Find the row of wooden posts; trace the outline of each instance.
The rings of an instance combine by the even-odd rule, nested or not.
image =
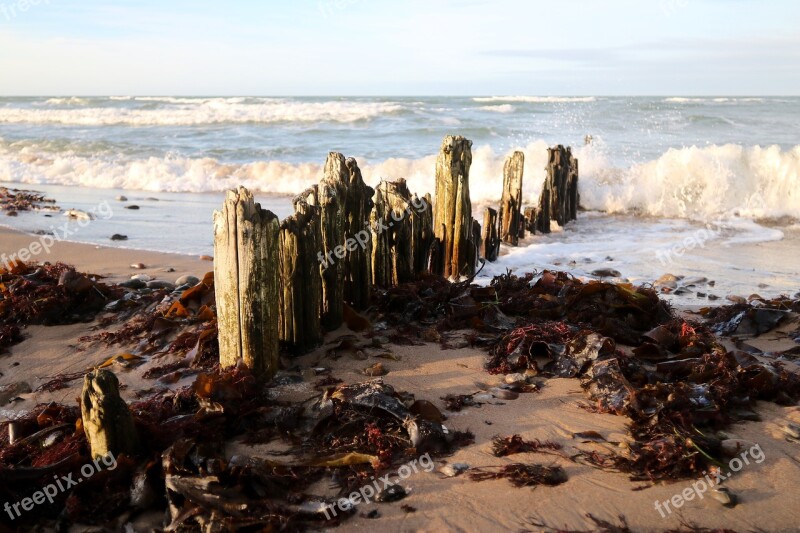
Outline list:
[[[469,188],[472,142],[460,136],[445,137],[436,164],[436,187],[434,200],[428,195],[420,197],[410,191],[405,180],[383,181],[374,189],[365,184],[356,161],[337,153],[329,153],[321,182],[293,199],[294,213],[283,221],[256,203],[251,193],[242,187],[227,194],[222,210],[214,213],[215,258],[214,267],[221,365],[226,368],[242,361],[258,376],[268,379],[278,367],[279,343],[284,343],[293,353],[305,353],[322,343],[324,332],[336,329],[342,324],[346,305],[358,311],[369,306],[371,287],[388,287],[413,280],[422,272],[432,272],[452,279],[474,276],[481,257],[493,262],[498,258],[501,241],[515,247],[526,232],[549,233],[551,219],[562,226],[578,216],[578,165],[569,148],[550,148],[547,175],[538,206],[522,209],[523,152],[515,152],[505,163],[501,209],[486,208],[483,227],[473,219]]]

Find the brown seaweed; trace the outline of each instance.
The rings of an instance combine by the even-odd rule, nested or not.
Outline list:
[[[536,464],[530,464],[514,463],[500,467],[493,467],[475,468],[469,475],[470,479],[474,481],[481,481],[499,479],[508,479],[515,487],[534,486],[544,485],[547,486],[557,486],[567,481],[567,475],[563,468],[559,466],[547,466]]]

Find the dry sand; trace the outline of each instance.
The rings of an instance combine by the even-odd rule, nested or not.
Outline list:
[[[622,515],[634,531],[662,531],[688,524],[709,528],[728,528],[739,531],[798,531],[797,493],[800,482],[800,445],[783,440],[779,427],[788,420],[800,423],[800,408],[761,403],[757,407],[763,421],[736,424],[728,432],[760,445],[766,459],[760,464],[752,463],[725,483],[742,501],[737,507],[729,510],[711,498],[695,499],[663,519],[655,507],[655,502],[668,500],[693,484],[691,480],[636,490],[643,484],[629,481],[624,474],[613,474],[547,455],[526,454],[496,459],[489,451],[492,436],[519,434],[528,439],[551,440],[562,444],[569,453],[599,445],[581,443],[571,435],[593,429],[611,441],[625,441],[627,418],[589,413],[578,406],[587,400],[577,380],[555,379],[546,382],[540,394],[524,394],[515,401],[497,401],[449,415],[448,428],[473,431],[476,444],[458,450],[447,462],[463,462],[475,467],[521,462],[562,465],[570,479],[559,487],[515,488],[505,480],[474,482],[465,477],[445,478],[437,472],[414,474],[402,482],[411,494],[398,504],[364,504],[358,508],[359,515],[377,508],[381,517],[375,520],[357,516],[345,522],[338,531],[498,531],[543,530],[533,523],[543,523],[550,527],[591,531],[598,529],[587,514],[618,524]],[[443,409],[442,395],[477,392],[474,382],[499,380],[483,371],[485,353],[478,349],[441,350],[437,344],[420,347],[390,347],[401,360],[358,360],[346,355],[335,361],[325,357],[326,346],[300,359],[301,366],[320,365],[333,368],[332,375],[349,383],[365,380],[361,370],[376,361],[382,362],[390,370],[384,382],[433,402]],[[0,358],[0,386],[25,381],[34,389],[55,373],[85,370],[124,350],[103,348],[80,351],[75,348],[78,337],[90,333],[91,323],[68,326],[27,328],[25,341]],[[192,257],[60,243],[47,255],[35,259],[73,263],[79,270],[107,276],[116,282],[140,272],[171,281],[185,273],[200,277],[212,267],[211,263]],[[20,411],[51,400],[69,403],[77,400],[81,380],[56,393],[28,393],[2,409]],[[114,367],[129,401],[134,391],[154,387],[157,383],[140,377],[147,369],[170,361],[161,359],[130,370]],[[0,228],[0,253],[18,250],[34,238]],[[315,394],[309,382],[280,388],[281,397],[306,398]],[[786,336],[777,332],[749,342],[762,348],[788,347]],[[231,443],[230,452],[264,453],[262,448],[249,450],[237,443]],[[140,261],[149,267],[143,271],[133,271],[129,265]],[[328,343],[340,335],[353,333],[343,329],[327,336]],[[172,387],[189,384],[194,377],[188,376]],[[409,514],[401,509],[403,503],[417,509]],[[176,269],[171,273],[162,272],[167,266]]]

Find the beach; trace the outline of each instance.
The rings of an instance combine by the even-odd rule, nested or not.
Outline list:
[[[475,382],[500,382],[501,376],[489,376],[485,372],[486,353],[477,347],[443,350],[434,342],[420,346],[390,346],[398,360],[381,360],[389,371],[383,378],[386,383],[432,402],[448,415],[446,425],[454,430],[471,430],[475,442],[455,451],[453,455],[436,461],[436,471],[419,471],[401,482],[410,493],[402,502],[416,510],[409,512],[398,505],[369,503],[357,508],[357,516],[341,524],[339,531],[371,530],[377,524],[390,531],[560,530],[596,530],[599,525],[587,516],[622,526],[621,516],[633,531],[663,531],[685,527],[738,530],[791,531],[795,529],[794,494],[800,469],[797,459],[797,444],[784,440],[780,427],[788,421],[800,422],[799,407],[759,402],[756,409],[762,421],[736,423],[726,431],[759,446],[765,458],[746,466],[725,484],[738,495],[741,504],[730,510],[708,496],[688,501],[676,512],[659,512],[654,503],[667,501],[697,481],[689,479],[656,484],[644,490],[621,473],[612,473],[555,457],[543,456],[544,463],[563,466],[570,480],[561,486],[512,489],[505,480],[474,482],[463,476],[449,479],[437,471],[445,462],[485,467],[507,464],[517,457],[496,458],[489,451],[493,436],[517,434],[525,438],[560,443],[569,455],[581,449],[616,449],[620,445],[584,443],[574,435],[594,431],[611,443],[627,441],[626,417],[591,413],[577,405],[586,399],[577,379],[546,379],[539,394],[524,394],[514,401],[491,400],[479,407],[469,407],[459,412],[445,412],[441,398],[449,394],[470,394],[476,391]],[[34,326],[24,329],[25,340],[0,359],[0,386],[23,381],[34,389],[56,374],[88,369],[125,350],[125,346],[79,348],[79,337],[92,333],[93,323],[64,326]],[[159,279],[170,280],[188,274],[201,278],[212,265],[195,257],[63,243],[54,247],[47,261],[63,261],[117,283],[139,272]],[[300,368],[329,367],[332,375],[348,384],[363,381],[362,367],[371,362],[345,355],[335,360],[325,355],[340,335],[358,335],[344,327],[326,336],[326,345],[295,361]],[[123,387],[122,397],[132,403],[141,391],[152,390],[155,382],[141,377],[148,369],[171,361],[170,356],[158,356],[133,369],[112,365]],[[64,390],[20,394],[21,399],[4,408],[4,417],[31,409],[36,405],[53,401],[75,405],[83,382],[77,379]],[[765,351],[782,351],[797,345],[784,334],[798,327],[797,315],[777,330],[749,342]],[[276,399],[299,401],[317,395],[308,378],[275,388]],[[235,441],[227,444],[226,455],[243,454],[266,459],[283,446],[279,443],[251,447]],[[31,237],[3,229],[0,240],[12,248],[26,246]],[[133,520],[135,530],[154,524],[152,512]],[[174,389],[191,383],[197,376],[190,373],[168,386]],[[365,518],[372,510],[379,510],[379,519]],[[142,270],[130,269],[137,262],[147,266]],[[324,483],[314,489],[325,491]]]

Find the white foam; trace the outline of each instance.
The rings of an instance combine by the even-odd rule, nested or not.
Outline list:
[[[787,217],[800,219],[800,145],[788,151],[777,147],[747,147],[729,145],[672,149],[652,161],[623,168],[615,167],[607,158],[602,141],[598,139],[595,144],[578,148],[574,152],[580,163],[580,193],[582,207],[608,213],[632,213],[649,216],[707,221],[734,216],[756,219]],[[240,185],[265,193],[294,194],[317,182],[321,178],[323,161],[297,164],[277,161],[258,161],[246,164],[227,164],[212,158],[191,158],[172,156],[128,160],[116,158],[40,151],[33,146],[0,145],[0,181],[72,185],[97,188],[121,188],[137,190],[179,192],[201,192],[222,191]],[[435,155],[414,159],[393,158],[380,161],[369,161],[356,155],[367,182],[375,186],[381,179],[407,178],[411,189],[419,194],[434,193]],[[485,145],[474,147],[470,182],[471,196],[476,207],[498,204],[502,188],[503,163],[508,154]],[[526,154],[523,195],[526,204],[537,202],[545,176],[548,143],[540,139],[519,148]]]
[[[550,96],[546,97],[540,96],[493,96],[489,97],[479,97],[473,98],[473,101],[478,102],[510,102],[533,103],[588,103],[597,101],[595,97],[560,97]]]
[[[509,104],[503,104],[501,105],[496,105],[482,106],[478,108],[485,111],[503,113],[512,113],[515,109],[513,105]]]
[[[349,123],[395,113],[405,109],[400,104],[385,102],[303,102],[278,99],[260,99],[252,103],[246,103],[244,98],[227,98],[195,99],[164,97],[143,97],[135,100],[158,102],[171,105],[157,109],[143,109],[112,107],[86,107],[74,109],[0,108],[0,123],[15,124],[69,124],[89,126],[120,125],[167,125],[172,126],[229,123],[324,122],[336,122]]]

